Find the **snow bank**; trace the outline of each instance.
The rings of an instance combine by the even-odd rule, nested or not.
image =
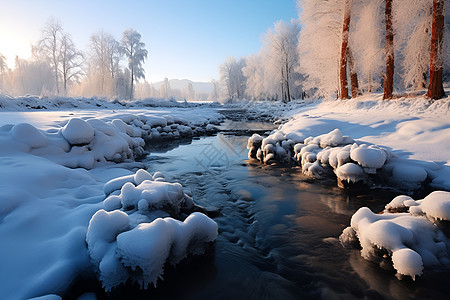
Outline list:
[[[62,123],[60,128],[56,129],[40,130],[29,124],[5,125],[0,128],[0,151],[6,153],[23,152],[47,158],[67,167],[91,169],[100,164],[107,162],[123,162],[129,160],[133,160],[137,157],[144,154],[145,143],[157,140],[169,140],[198,135],[215,133],[218,129],[213,125],[205,122],[191,123],[181,118],[170,116],[151,116],[126,114],[117,116],[115,119],[109,120],[72,118]]]
[[[106,291],[130,279],[136,281],[145,288],[151,283],[156,286],[158,278],[162,278],[165,263],[174,265],[190,254],[202,254],[207,248],[209,243],[216,239],[218,232],[218,226],[212,219],[199,212],[191,212],[198,209],[190,196],[186,194],[179,183],[167,183],[161,173],[156,172],[153,176],[146,171],[141,169],[134,174],[116,178],[108,182],[104,186],[105,193],[108,197],[103,201],[104,209],[98,210],[90,220],[86,238],[91,259],[98,269],[99,277]]]
[[[394,268],[399,275],[409,276],[414,279],[421,274],[425,267],[437,267],[450,264],[450,242],[439,228],[437,220],[450,221],[450,192],[437,191],[430,194],[422,200],[414,200],[408,196],[397,196],[387,205],[383,214],[375,214],[367,207],[360,208],[352,217],[351,226],[346,228],[340,237],[341,242],[345,245],[350,245],[358,241],[362,248],[361,255],[366,259],[385,264],[390,256]]]
[[[249,150],[248,157],[256,159],[263,163],[268,164],[276,162],[295,162],[301,164],[303,173],[313,177],[320,178],[329,173],[328,170],[332,170],[337,177],[340,186],[358,182],[371,185],[376,182],[391,185],[406,191],[411,191],[419,189],[428,181],[432,182],[438,176],[440,167],[435,163],[409,160],[400,158],[388,150],[376,145],[370,145],[355,141],[351,138],[343,135],[339,129],[335,129],[330,132],[316,137],[308,137],[302,140],[301,135],[294,133],[285,134],[279,130],[273,132],[266,138],[256,134],[249,138],[247,146]]]
[[[90,98],[80,97],[41,97],[34,95],[27,95],[20,97],[13,97],[5,95],[0,95],[0,108],[5,110],[12,111],[37,110],[52,110],[75,109],[118,109],[140,107],[189,107],[193,108],[200,107],[217,107],[218,103],[205,103],[179,102],[171,100],[152,98],[141,100],[132,100],[132,101],[101,98],[94,97]]]

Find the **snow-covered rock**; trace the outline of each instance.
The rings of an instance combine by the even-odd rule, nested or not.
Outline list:
[[[410,196],[397,196],[387,205],[383,214],[376,214],[366,207],[361,208],[352,216],[351,226],[345,229],[339,238],[345,246],[357,242],[362,246],[361,255],[366,259],[381,262],[387,260],[383,255],[391,257],[394,269],[401,275],[409,276],[414,279],[421,274],[425,267],[436,267],[450,264],[450,242],[436,224],[434,220],[450,220],[450,192],[436,191],[421,200],[414,201]],[[390,213],[394,211],[406,211],[401,213]]]
[[[68,121],[68,123],[62,128],[61,132],[62,136],[72,145],[82,145],[89,144],[94,138],[94,129],[90,124],[83,120],[78,118],[73,118]]]
[[[339,129],[335,129],[330,132],[314,137],[310,136],[299,142],[292,132],[286,135],[280,130],[275,131],[265,138],[255,134],[248,139],[247,148],[249,150],[248,157],[256,159],[263,163],[268,164],[275,162],[296,162],[302,166],[302,172],[310,176],[321,178],[327,173],[327,169],[332,170],[337,177],[339,186],[346,186],[341,183],[358,183],[370,184],[374,181],[382,182],[407,191],[419,189],[439,168],[438,164],[427,162],[415,161],[399,158],[386,149],[376,145],[368,145],[364,143],[357,143],[351,138],[343,135]],[[293,137],[295,141],[287,137]]]
[[[214,221],[202,213],[193,211],[198,209],[189,195],[185,193],[180,183],[167,183],[160,171],[152,175],[144,170],[140,169],[134,174],[112,179],[104,185],[104,190],[107,197],[103,202],[104,208],[96,212],[90,220],[86,238],[91,259],[98,269],[99,278],[102,282],[105,289],[108,290],[130,279],[138,282],[142,287],[146,288],[150,282],[156,286],[158,278],[162,278],[165,263],[170,263],[174,265],[190,254],[198,255],[203,253],[207,248],[209,243],[216,239],[218,232],[218,226]]]

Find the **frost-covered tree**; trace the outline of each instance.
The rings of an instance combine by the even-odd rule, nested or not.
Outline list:
[[[298,36],[300,28],[296,20],[292,20],[288,23],[281,20],[274,24],[273,28],[270,28],[264,37],[264,45],[263,45],[267,60],[264,64],[269,64],[275,72],[279,74],[278,78],[281,92],[281,99],[285,102],[292,100],[292,88],[294,84],[293,79],[294,78],[293,74],[298,64],[298,56],[296,51],[298,43]]]
[[[163,83],[160,88],[160,97],[167,100],[170,97],[171,91],[170,83],[167,77],[165,77],[163,81]]]
[[[212,89],[211,94],[209,98],[210,100],[214,101],[218,101],[220,96],[220,91],[219,82],[217,80],[213,79],[211,81]]]
[[[374,91],[381,86],[379,79],[383,69],[383,47],[382,43],[384,31],[382,27],[383,19],[384,15],[380,4],[380,0],[366,0],[357,4],[354,10],[354,17],[355,21],[352,27],[353,31],[349,39],[350,47],[355,58],[355,62],[356,68],[359,74],[359,85],[361,89],[370,92]]]
[[[119,42],[115,40],[113,36],[103,31],[101,31],[91,36],[89,65],[90,65],[91,76],[95,77],[96,81],[95,85],[97,86],[96,93],[100,96],[111,96],[115,94],[115,78],[118,72],[119,64],[122,54]]]
[[[41,31],[41,37],[36,44],[32,46],[32,51],[35,56],[40,57],[40,61],[47,60],[50,64],[53,70],[53,75],[55,79],[56,92],[59,96],[60,92],[59,84],[60,80],[60,76],[61,48],[61,41],[64,35],[61,23],[57,20],[53,18],[50,18],[45,25]]]
[[[42,95],[46,95],[49,86],[53,87],[53,74],[52,69],[48,63],[36,61],[29,61],[16,56],[14,69],[9,73],[10,82],[8,86],[8,92],[15,96],[20,96],[25,94]]]
[[[220,65],[219,70],[222,84],[226,87],[227,97],[231,102],[238,99],[243,99],[245,94],[246,86],[246,79],[242,71],[245,65],[245,59],[241,58],[237,61],[233,56],[229,56],[225,62]]]
[[[195,92],[193,86],[191,82],[189,82],[186,89],[184,93],[186,95],[184,95],[185,97],[184,98],[190,101],[195,100]]]
[[[121,43],[122,48],[123,52],[128,60],[128,67],[130,71],[130,90],[129,99],[132,100],[133,96],[134,81],[145,77],[143,65],[144,62],[147,58],[148,50],[144,49],[145,43],[141,42],[141,35],[136,31],[132,29],[128,29],[124,31],[123,36]]]
[[[396,39],[397,51],[401,60],[401,71],[399,72],[402,78],[404,87],[408,89],[420,90],[425,88],[427,84],[428,76],[431,31],[432,11],[432,1],[426,0],[414,0],[410,1],[398,0],[393,2],[394,25],[396,32]]]
[[[8,67],[7,66],[6,60],[5,56],[0,53],[0,92],[3,88],[4,90],[4,79],[6,75]]]
[[[300,7],[299,14],[299,18],[302,22],[302,28],[300,33],[297,51],[299,56],[299,65],[298,72],[304,75],[303,87],[319,96],[334,97],[339,89],[339,57],[341,44],[342,20],[342,0],[299,0],[298,5]]]
[[[67,87],[68,83],[78,80],[83,74],[83,70],[84,58],[83,53],[76,48],[69,34],[64,34],[61,39],[60,52],[60,71],[63,85],[64,95],[67,95]]]
[[[252,55],[248,56],[246,60],[246,65],[243,69],[243,73],[246,78],[246,92],[249,97],[253,99],[264,99],[266,100],[271,99],[271,94],[273,93],[277,94],[278,89],[280,85],[277,81],[278,76],[274,76],[275,74],[271,72],[267,72],[269,66],[268,59],[264,59],[265,54],[261,50],[259,53]],[[268,83],[272,83],[272,85],[268,87]]]

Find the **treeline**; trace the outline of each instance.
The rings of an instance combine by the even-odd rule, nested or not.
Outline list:
[[[296,19],[289,22],[279,21],[264,35],[262,48],[257,54],[238,59],[230,57],[220,67],[221,80],[227,98],[231,100],[246,98],[259,99],[275,99],[288,101],[305,95],[344,99],[376,91],[383,91],[385,99],[391,99],[395,92],[427,90],[427,96],[435,100],[444,96],[443,81],[449,74],[450,58],[449,24],[445,22],[445,6],[449,5],[448,0],[298,0],[300,24]]]
[[[64,31],[60,21],[50,18],[41,31],[41,37],[32,46],[32,57],[28,60],[20,58],[16,56],[14,69],[8,69],[4,55],[0,55],[0,89],[5,93],[16,95],[32,94],[47,96],[92,96],[127,99],[134,98],[136,81],[145,77],[143,66],[148,53],[139,33],[131,28],[124,31],[120,43],[112,35],[103,31],[93,34],[90,39],[89,49],[85,52],[78,49],[69,34]]]

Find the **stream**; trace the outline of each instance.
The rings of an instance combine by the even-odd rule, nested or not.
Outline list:
[[[366,206],[375,211],[380,211],[397,193],[380,189],[352,192],[338,188],[334,180],[314,180],[302,174],[299,168],[279,165],[265,166],[247,159],[246,142],[252,132],[263,132],[274,129],[273,124],[257,122],[237,122],[227,119],[218,135],[160,144],[146,148],[151,153],[142,161],[151,173],[161,171],[169,182],[180,182],[184,187],[191,189],[195,203],[220,212],[214,219],[219,224],[219,235],[213,249],[203,256],[189,258],[175,267],[166,268],[163,281],[159,281],[157,289],[153,287],[141,291],[137,285],[129,284],[120,287],[105,295],[97,294],[97,298],[118,299],[350,299],[447,299],[450,285],[450,270],[425,270],[425,275],[413,281],[409,279],[398,280],[392,267],[383,269],[376,264],[365,260],[361,257],[358,249],[344,249],[337,239],[344,228],[349,226],[352,214],[360,207]]]

